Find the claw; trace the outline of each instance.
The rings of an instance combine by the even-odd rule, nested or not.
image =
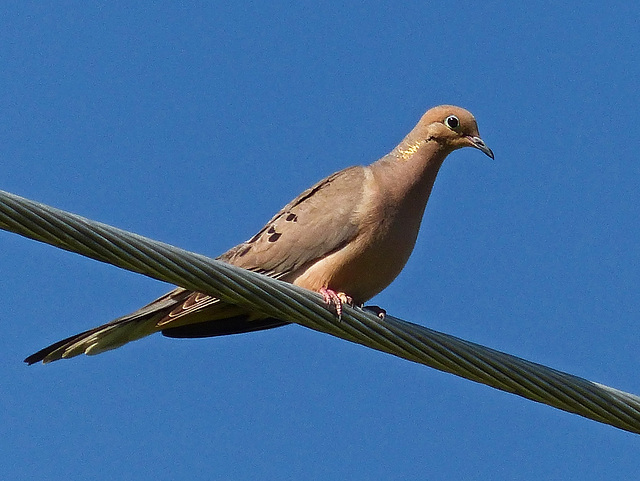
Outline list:
[[[376,316],[382,320],[384,320],[386,316],[386,310],[377,306],[373,305],[371,306],[363,306],[362,309],[371,312],[376,315]]]
[[[349,296],[342,292],[337,292],[331,289],[326,288],[322,287],[319,292],[322,295],[324,302],[331,306],[334,306],[338,320],[341,320],[343,309],[343,304],[353,305],[353,299]]]

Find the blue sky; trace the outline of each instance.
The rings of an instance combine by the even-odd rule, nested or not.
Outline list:
[[[577,7],[554,2],[529,2],[524,10],[508,2],[372,2],[359,5],[271,2],[125,4],[85,2],[4,2],[0,8],[0,188],[213,257],[250,236],[284,204],[318,179],[349,165],[369,163],[391,150],[429,107],[446,102],[463,106],[475,113],[482,136],[496,154],[495,162],[471,148],[451,154],[439,174],[412,258],[399,278],[374,301],[394,315],[639,395],[640,229],[640,89],[640,7],[633,2],[583,2]],[[0,479],[514,479],[634,479],[640,468],[637,436],[296,326],[258,333],[205,340],[170,340],[157,335],[102,355],[27,368],[21,359],[45,345],[133,310],[169,289],[168,285],[0,231],[3,312],[0,366]]]

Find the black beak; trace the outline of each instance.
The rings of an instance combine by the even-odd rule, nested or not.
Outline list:
[[[494,159],[494,154],[493,152],[485,143],[480,137],[475,137],[469,136],[468,139],[472,142],[473,146],[484,153],[492,159]]]

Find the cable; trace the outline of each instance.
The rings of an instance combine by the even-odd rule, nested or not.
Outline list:
[[[0,228],[85,256],[193,290],[206,293],[273,317],[289,321],[450,373],[511,393],[635,433],[640,433],[640,397],[411,323],[389,316],[382,320],[370,312],[346,306],[341,321],[328,309],[319,295],[310,291],[193,253],[7,193],[0,190]]]

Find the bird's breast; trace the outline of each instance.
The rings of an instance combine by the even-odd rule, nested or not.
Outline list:
[[[356,304],[362,304],[388,286],[399,274],[409,258],[415,244],[423,211],[413,212],[414,209],[388,201],[378,190],[370,189],[370,195],[364,198],[355,215],[360,216],[357,220],[359,228],[353,240],[337,250],[307,266],[291,281],[297,285],[316,291],[324,287],[339,292],[343,292],[353,298]]]

